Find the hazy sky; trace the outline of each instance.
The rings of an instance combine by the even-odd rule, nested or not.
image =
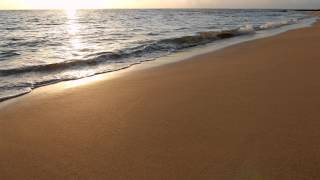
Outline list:
[[[60,9],[89,8],[320,8],[320,0],[0,0],[0,9],[49,9],[56,8]]]

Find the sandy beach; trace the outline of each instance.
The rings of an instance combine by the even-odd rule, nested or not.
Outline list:
[[[109,79],[51,94],[41,94],[38,90],[0,109],[0,179],[73,179],[148,180],[271,180],[305,180],[320,179],[320,120],[320,70],[320,54],[319,50],[320,34],[320,23],[312,27],[295,30],[276,36],[245,43],[196,57],[190,60],[130,73],[127,75]]]

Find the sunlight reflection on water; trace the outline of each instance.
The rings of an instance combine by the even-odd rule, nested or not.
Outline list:
[[[305,15],[297,12],[273,10],[173,10],[79,10],[78,7],[87,7],[77,0],[64,0],[65,10],[25,11],[0,11],[0,99],[26,93],[37,87],[68,80],[82,78],[102,73],[114,71],[160,57],[195,46],[210,42],[207,38],[198,35],[200,31],[206,34],[215,34],[224,30],[233,30],[242,27],[255,27],[276,27],[284,22],[290,23],[297,19],[305,17]]]
[[[78,21],[77,13],[78,13],[76,9],[67,9],[69,10],[65,10],[68,20],[67,25],[67,31],[68,33],[70,38],[69,41],[72,52],[79,52],[84,46],[83,42],[82,44],[82,39],[80,35],[79,34],[81,27],[80,23]],[[73,53],[74,55],[77,53]]]

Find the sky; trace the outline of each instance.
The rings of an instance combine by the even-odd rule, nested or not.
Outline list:
[[[120,8],[315,8],[313,9],[320,8],[320,0],[0,0],[0,9],[87,9]]]

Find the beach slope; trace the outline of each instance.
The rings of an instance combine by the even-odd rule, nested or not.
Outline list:
[[[225,180],[265,180],[320,179],[320,60],[320,24],[311,27],[292,31],[273,37],[240,44],[220,51],[199,56],[190,60],[131,73],[111,80],[100,81],[90,85],[77,87],[49,95],[42,95],[36,90],[31,95],[0,109],[0,179],[95,179],[126,180],[130,179],[143,180],[206,180],[210,179]]]

